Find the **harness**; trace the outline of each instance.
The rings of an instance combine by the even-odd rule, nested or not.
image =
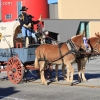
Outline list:
[[[70,38],[69,41],[68,39],[66,43],[65,41],[67,48],[68,46],[69,51],[67,52],[63,55],[62,56],[61,50],[62,44],[65,44],[63,43],[58,44],[58,46],[60,57],[59,58],[52,61],[50,61],[50,62],[54,62],[60,60],[61,59],[64,64],[63,59],[63,57],[71,53],[74,54],[76,54],[76,57],[80,56],[80,52],[79,52],[74,44]],[[44,61],[49,62],[46,58],[45,57],[43,58],[39,58],[38,61]]]
[[[100,41],[97,42],[99,43],[96,43],[95,47],[91,47],[93,46],[90,44],[90,40],[88,39],[87,38],[88,43],[86,43],[90,45],[90,46],[91,50],[90,52],[86,52],[82,51],[80,53],[80,57],[76,58],[78,59],[87,57],[88,58],[88,62],[90,57],[95,55],[95,53],[99,53],[99,51],[97,47],[98,47],[99,44],[100,46]],[[94,49],[93,50],[93,48],[94,48]]]

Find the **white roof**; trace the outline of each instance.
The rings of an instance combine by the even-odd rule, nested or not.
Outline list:
[[[3,34],[1,35],[5,37],[8,42],[9,40],[9,42],[12,48],[13,46],[14,48],[13,42],[13,38],[15,31],[16,28],[20,25],[19,21],[12,21],[8,22],[0,22],[0,33]],[[8,44],[7,43],[3,37],[0,42],[0,48],[9,48]]]

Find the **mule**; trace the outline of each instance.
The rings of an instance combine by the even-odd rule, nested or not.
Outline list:
[[[78,78],[79,82],[82,82],[83,80],[83,82],[87,80],[85,76],[85,69],[86,63],[88,59],[88,57],[84,57],[86,58],[82,58],[77,60],[78,70]],[[95,37],[92,37],[88,39],[89,41],[89,43],[92,49],[92,52],[95,52],[100,53],[100,35],[96,33],[95,32]],[[63,68],[63,70],[64,70],[64,69]]]
[[[77,63],[78,71],[78,81],[80,82],[84,81],[83,82],[87,80],[85,76],[85,72],[84,74],[85,70],[85,68],[87,61],[89,58],[88,57],[84,57],[76,60],[78,61],[74,63]],[[100,53],[100,37],[99,33],[97,33],[99,34],[95,33],[95,37],[92,37],[88,39],[90,47],[91,47],[91,52],[95,52],[93,51]],[[58,65],[56,65],[55,68],[56,73],[55,78],[56,81],[58,81]],[[62,71],[64,79],[66,79],[67,75],[66,77],[65,70],[65,66],[62,66]]]
[[[71,41],[72,47],[70,51],[69,48],[66,42],[64,44],[63,42],[61,46],[59,49],[58,45],[44,44],[43,44],[36,48],[35,53],[36,58],[35,59],[35,64],[34,62],[35,67],[40,67],[40,73],[41,79],[41,83],[47,85],[47,82],[44,76],[44,69],[49,63],[54,64],[58,64],[56,65],[62,64],[66,66],[67,68],[67,82],[71,85],[73,85],[73,80],[74,70],[71,63],[75,61],[76,57],[76,54],[79,50],[81,47],[84,51],[86,49],[84,43],[83,44],[83,39],[84,33],[82,34],[80,34],[71,38],[70,41],[70,42],[68,41],[69,44]]]

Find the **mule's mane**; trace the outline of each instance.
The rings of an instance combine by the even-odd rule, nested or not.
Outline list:
[[[100,40],[100,38],[98,37],[90,37],[88,40],[91,42],[96,42],[94,41]]]
[[[91,37],[88,39],[100,39],[97,37]]]
[[[82,36],[82,34],[80,34],[75,36],[74,36],[70,39],[73,39],[77,37]]]

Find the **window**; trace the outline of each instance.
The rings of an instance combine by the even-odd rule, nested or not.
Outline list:
[[[22,2],[20,1],[18,1],[17,4],[17,9],[18,17],[21,13],[21,11],[20,11],[22,6]]]
[[[6,14],[5,17],[6,20],[11,19],[12,19],[12,14]]]

